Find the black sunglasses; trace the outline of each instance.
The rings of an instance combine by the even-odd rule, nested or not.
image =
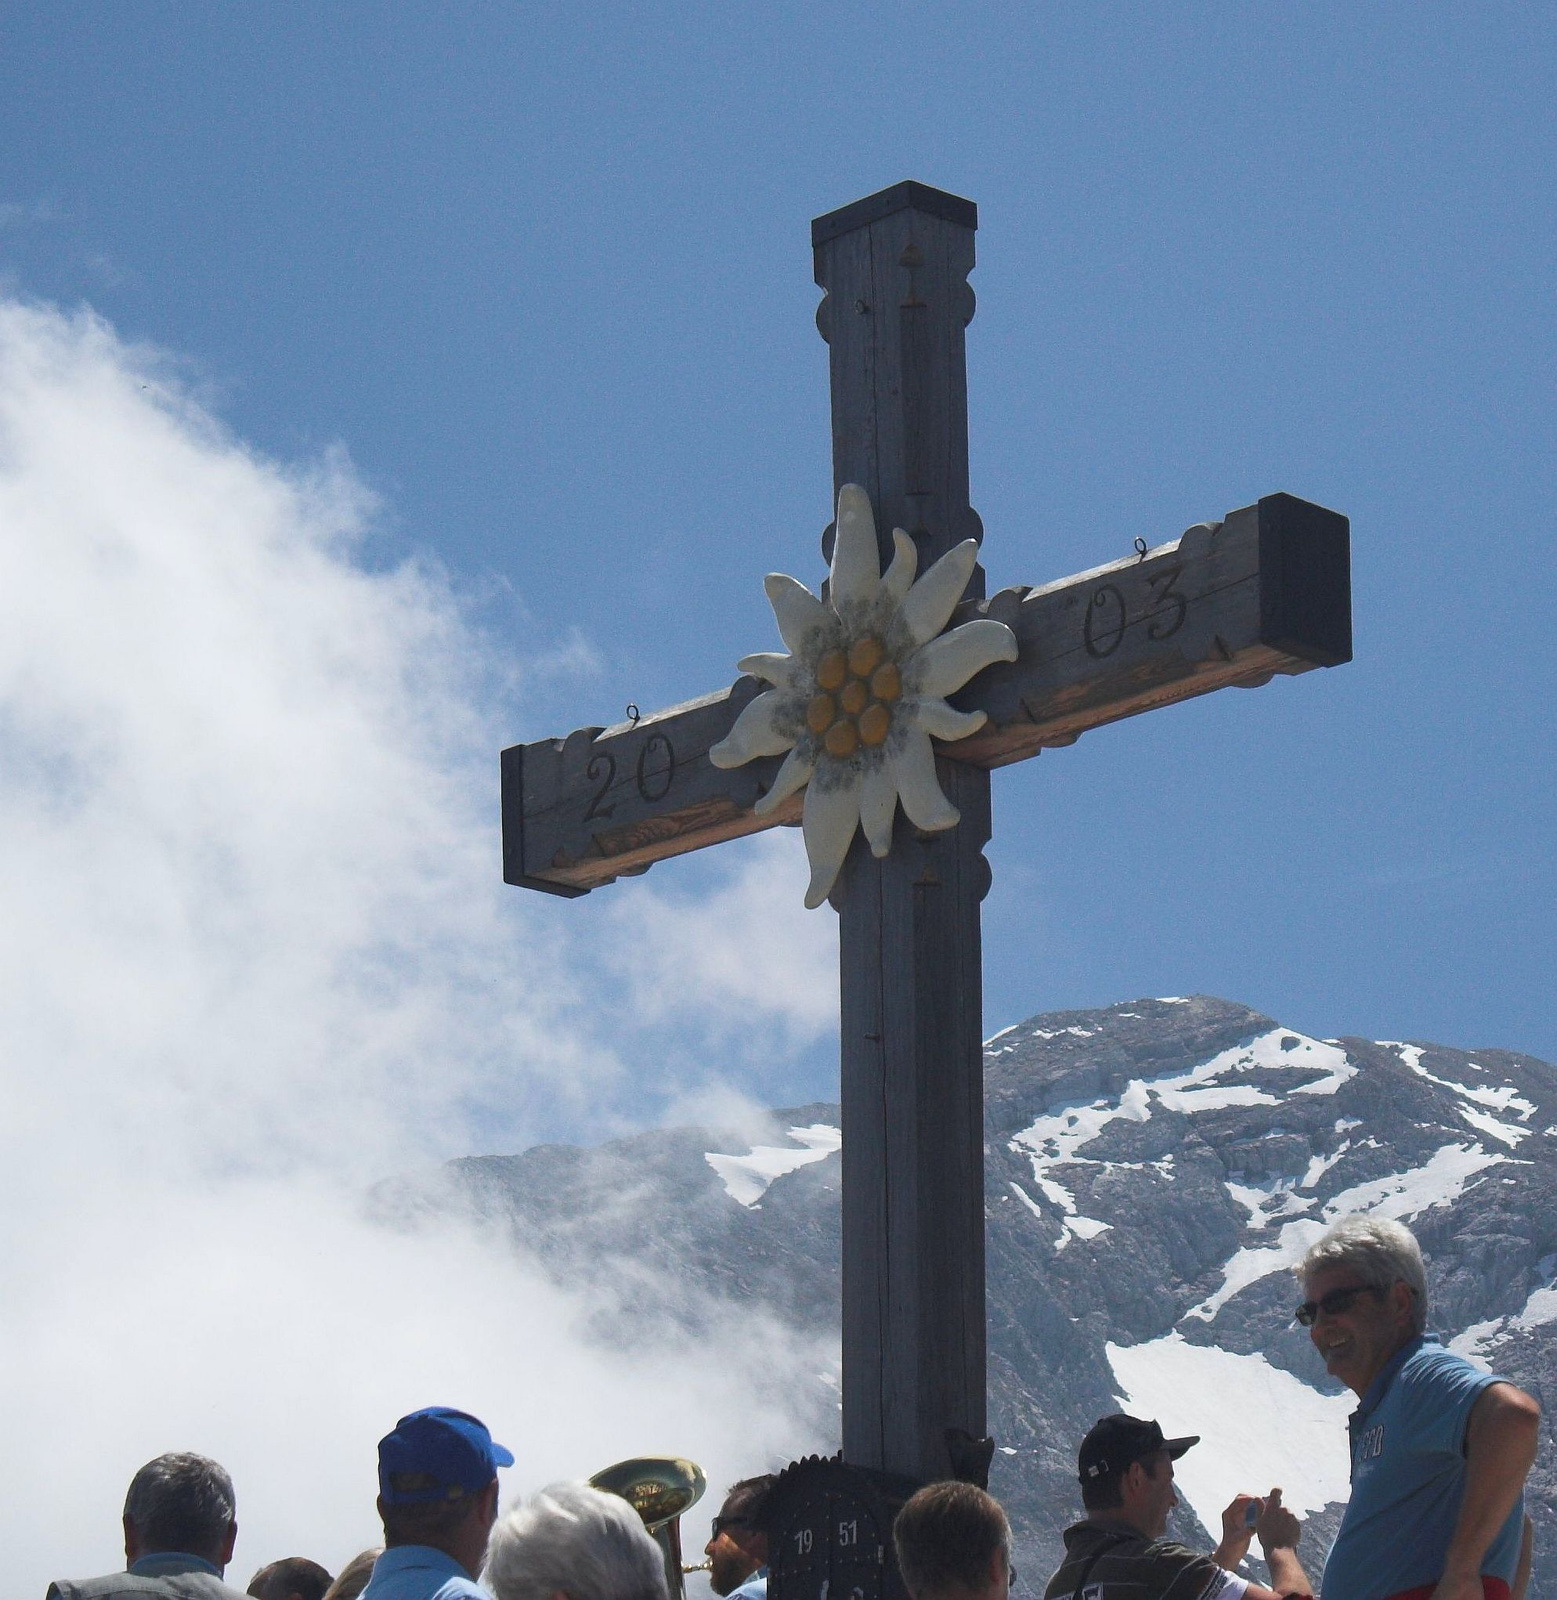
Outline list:
[[[1304,1302],[1294,1312],[1294,1320],[1302,1326],[1311,1326],[1320,1314],[1337,1315],[1347,1311],[1359,1295],[1366,1293],[1381,1295],[1386,1292],[1377,1285],[1359,1285],[1334,1289],[1316,1301],[1312,1300]]]
[[[737,1526],[752,1526],[751,1519],[741,1516],[716,1516],[712,1519],[711,1528],[711,1539],[717,1539],[726,1528]]]

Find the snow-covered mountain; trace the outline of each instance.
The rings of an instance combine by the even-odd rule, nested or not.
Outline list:
[[[998,1035],[985,1046],[991,1425],[998,1447],[992,1484],[1017,1526],[1024,1576],[1048,1573],[1076,1504],[1074,1448],[1094,1418],[1119,1406],[1204,1438],[1179,1464],[1181,1535],[1201,1542],[1235,1492],[1283,1485],[1287,1501],[1310,1520],[1304,1546],[1316,1572],[1348,1489],[1345,1423],[1353,1398],[1330,1383],[1291,1313],[1297,1297],[1288,1266],[1334,1217],[1361,1210],[1409,1221],[1430,1260],[1431,1324],[1471,1359],[1490,1365],[1557,1409],[1557,1068],[1529,1057],[1424,1044],[1310,1038],[1234,1003],[1199,996],[1136,1001],[1101,1010],[1037,1016]],[[813,1104],[773,1113],[772,1131],[756,1138],[694,1128],[656,1131],[590,1149],[554,1146],[454,1163],[451,1190],[383,1190],[385,1211],[457,1202],[512,1225],[516,1240],[575,1282],[582,1273],[614,1288],[619,1317],[694,1323],[730,1300],[762,1302],[777,1318],[810,1331],[838,1326],[838,1107]],[[1557,1570],[1557,1476],[1549,1431],[1532,1483],[1539,1572]],[[835,1447],[835,1399],[818,1384],[817,1448]]]

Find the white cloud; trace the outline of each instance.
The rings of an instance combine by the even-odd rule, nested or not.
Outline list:
[[[732,1033],[772,1024],[788,1044],[811,1042],[836,1029],[838,1010],[837,919],[830,910],[805,911],[802,900],[808,875],[798,830],[783,828],[721,846],[719,865],[705,868],[703,882],[693,887],[661,887],[651,881],[622,896],[611,908],[616,959],[629,984],[633,1005],[647,1021],[669,1021],[694,1017]]]
[[[691,1360],[649,1350],[605,1354],[573,1336],[587,1305],[469,1230],[390,1235],[363,1222],[356,1201],[366,1180],[476,1148],[513,1148],[537,1119],[609,1104],[625,1069],[587,1024],[590,975],[556,939],[539,937],[533,903],[497,881],[492,785],[499,731],[478,707],[502,676],[437,570],[417,562],[371,572],[356,561],[376,506],[341,453],[302,469],[267,461],[224,433],[149,351],[128,348],[98,319],[0,301],[0,1094],[0,1400],[7,1422],[0,1523],[18,1590],[114,1567],[118,1506],[132,1470],[159,1450],[194,1447],[225,1460],[239,1485],[241,1535],[233,1577],[290,1552],[338,1563],[373,1537],[373,1442],[403,1409],[437,1401],[482,1411],[520,1455],[510,1492],[639,1452],[688,1451],[725,1478],[808,1441],[782,1383],[826,1363],[757,1321]],[[739,924],[752,889],[736,881],[705,937]],[[696,965],[698,917],[681,907],[680,949]],[[709,958],[708,994],[735,983]]]
[[[150,1142],[178,1157],[224,1167],[264,1141],[268,1163],[296,1155],[349,1163],[356,1147],[393,1155],[452,1146],[447,1108],[480,1089],[495,1060],[520,1053],[554,1085],[574,1081],[582,1066],[551,1025],[569,986],[534,946],[516,960],[519,910],[499,904],[488,821],[492,735],[474,711],[466,635],[443,581],[415,565],[369,576],[348,560],[372,505],[342,458],[290,473],[242,451],[95,322],[12,305],[0,317],[0,761],[0,850],[5,851],[7,907],[0,956],[29,983],[7,1022],[14,1054],[40,1066],[30,1091],[39,1133],[71,1128],[82,1091],[116,1109],[97,1131]],[[307,1119],[285,1110],[306,1093]]]
[[[684,1351],[632,1342],[606,1357],[576,1332],[589,1308],[467,1230],[404,1236],[364,1227],[332,1189],[259,1181],[214,1190],[196,1207],[186,1186],[136,1188],[133,1212],[76,1214],[48,1230],[76,1264],[68,1275],[37,1257],[8,1291],[35,1304],[38,1314],[7,1319],[5,1512],[16,1592],[41,1593],[49,1577],[114,1570],[118,1508],[134,1468],[165,1449],[193,1448],[223,1461],[238,1486],[240,1537],[231,1574],[241,1586],[261,1563],[285,1554],[309,1554],[335,1570],[359,1549],[376,1542],[374,1443],[403,1411],[424,1403],[456,1403],[485,1417],[518,1460],[503,1476],[504,1500],[634,1454],[688,1454],[720,1484],[810,1447],[787,1385],[824,1367],[826,1352],[803,1351],[763,1318],[731,1320],[697,1346],[695,1382]]]

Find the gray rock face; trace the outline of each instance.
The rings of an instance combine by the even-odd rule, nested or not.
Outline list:
[[[1076,1516],[1075,1445],[1097,1416],[1125,1406],[1205,1438],[1179,1468],[1185,1490],[1174,1532],[1209,1549],[1220,1506],[1235,1488],[1308,1497],[1304,1554],[1316,1579],[1346,1492],[1345,1416],[1350,1406],[1290,1317],[1298,1296],[1287,1266],[1336,1217],[1359,1209],[1402,1219],[1415,1230],[1429,1263],[1432,1326],[1457,1348],[1531,1391],[1550,1415],[1557,1400],[1557,1068],[1510,1052],[1306,1037],[1236,1004],[1199,996],[1032,1017],[986,1045],[986,1190],[991,1428],[999,1446],[991,1485],[1013,1516],[1024,1579],[1041,1581],[1057,1562],[1060,1530]],[[452,1163],[444,1189],[385,1187],[377,1198],[387,1218],[456,1204],[511,1227],[516,1241],[573,1283],[586,1276],[613,1288],[619,1310],[649,1326],[696,1326],[724,1300],[757,1301],[799,1329],[837,1328],[839,1287],[837,1106],[811,1105],[776,1111],[767,1144],[704,1128],[656,1131],[591,1149],[555,1146]],[[1557,1571],[1557,1469],[1548,1424],[1527,1500],[1537,1527],[1537,1575]],[[836,1413],[819,1393],[817,1448],[836,1448]],[[1270,1481],[1241,1480],[1267,1466]]]

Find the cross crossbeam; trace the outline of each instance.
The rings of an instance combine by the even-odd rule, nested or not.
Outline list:
[[[1138,555],[1039,587],[1004,589],[986,601],[964,601],[952,624],[987,615],[1012,626],[1020,646],[1018,660],[989,667],[952,701],[960,710],[985,709],[987,727],[944,750],[955,761],[989,769],[1072,743],[1091,728],[1219,689],[1262,685],[1272,677],[1345,662],[1351,655],[1348,525],[1343,515],[1278,493]],[[764,685],[745,677],[714,694],[628,722],[510,748],[501,756],[506,881],[563,895],[583,893],[667,858],[799,819],[801,796],[760,818],[751,809],[778,769],[779,757],[733,769],[715,768],[706,756]]]

